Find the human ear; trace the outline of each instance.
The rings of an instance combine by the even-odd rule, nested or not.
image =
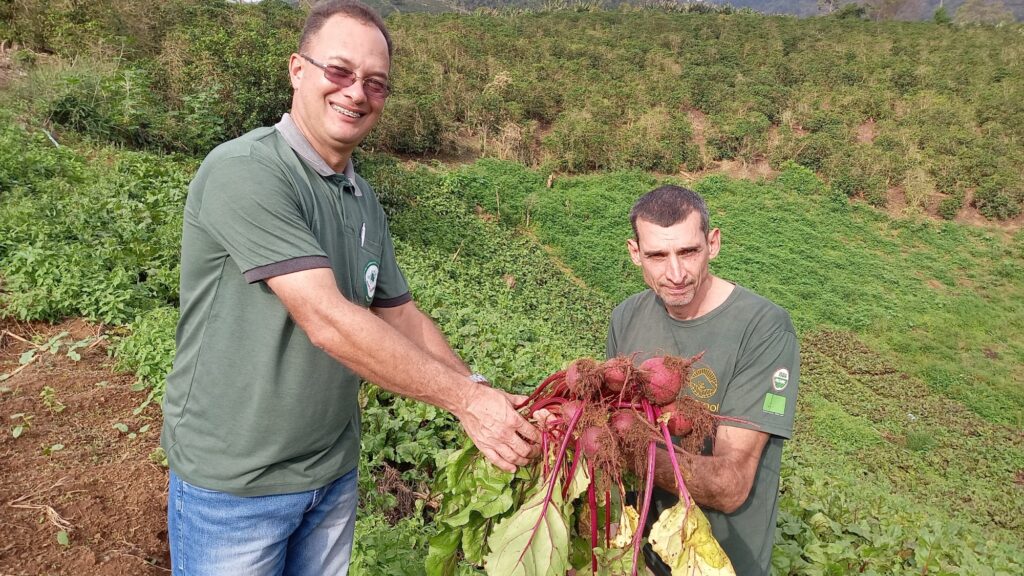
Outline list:
[[[708,234],[707,239],[709,251],[709,259],[713,259],[718,255],[721,246],[720,229],[714,227]]]
[[[627,239],[627,245],[632,262],[639,267],[641,265],[640,254],[639,248],[638,241],[634,239]]]

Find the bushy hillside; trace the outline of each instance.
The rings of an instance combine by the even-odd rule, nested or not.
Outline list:
[[[636,197],[661,182],[690,182],[691,174],[723,160],[772,164],[774,177],[751,182],[707,173],[691,182],[707,198],[724,243],[713,272],[761,293],[789,309],[800,334],[803,364],[796,438],[785,446],[781,508],[773,562],[776,574],[1021,574],[1024,499],[1024,232],[1012,227],[977,228],[927,217],[922,210],[895,217],[849,196],[880,202],[896,187],[910,200],[939,192],[954,214],[966,198],[994,218],[1008,218],[1022,209],[1024,60],[1018,28],[958,30],[929,24],[880,24],[752,16],[569,11],[512,15],[394,16],[397,91],[358,166],[382,197],[413,294],[470,364],[507,389],[522,392],[573,358],[601,355],[609,312],[619,300],[644,287],[626,252],[627,210]],[[111,327],[118,365],[140,375],[137,386],[158,402],[174,350],[181,213],[188,182],[207,148],[252,126],[274,121],[288,104],[282,69],[302,16],[282,2],[248,6],[178,0],[162,4],[144,20],[107,18],[136,3],[95,1],[62,12],[31,1],[16,6],[41,8],[18,29],[29,49],[14,51],[0,111],[0,316],[44,321],[79,315]],[[360,514],[353,574],[421,574],[426,541],[434,532],[430,485],[440,459],[463,441],[459,428],[443,411],[365,386],[360,398],[364,419]],[[457,165],[435,162],[466,153],[489,157]],[[123,60],[108,56],[125,39]]]
[[[863,207],[849,207],[805,170],[792,166],[771,183],[751,183],[712,177],[698,183],[727,239],[715,272],[770,296],[791,310],[801,333],[804,367],[796,440],[788,444],[783,470],[784,498],[774,563],[779,574],[816,574],[823,570],[885,574],[919,574],[924,566],[941,566],[951,574],[1016,573],[1024,502],[1016,483],[1024,466],[1019,386],[1024,359],[1021,302],[1024,238],[1007,239],[955,225],[892,219]],[[641,286],[625,255],[626,210],[632,199],[659,181],[639,171],[568,178],[547,189],[544,175],[510,163],[485,161],[453,171],[401,166],[390,157],[363,157],[360,168],[378,188],[389,209],[399,255],[420,306],[434,317],[466,359],[508,389],[522,391],[574,357],[600,355],[609,311],[617,300]],[[22,153],[1,157],[0,264],[5,272],[5,312],[26,318],[78,315],[132,324],[115,348],[122,366],[135,370],[157,400],[173,351],[175,285],[163,280],[174,275],[178,220],[192,161],[168,163],[158,155],[89,148],[55,148],[40,132],[28,133],[8,121],[2,133],[4,148]],[[435,408],[393,397],[369,386],[364,392],[363,505],[354,571],[360,574],[420,574],[426,540],[433,531],[424,501],[408,498],[411,491],[427,489],[436,460],[461,441],[452,419]],[[380,494],[381,484],[398,491]]]
[[[391,153],[456,157],[484,155],[517,161],[546,172],[572,173],[633,168],[664,173],[694,172],[726,162],[769,165],[776,171],[790,160],[809,168],[842,193],[881,206],[896,197],[911,210],[952,218],[970,211],[994,220],[1016,219],[1024,201],[1024,143],[1024,45],[1021,26],[957,27],[929,23],[871,22],[856,19],[768,17],[751,14],[671,13],[648,10],[616,12],[563,10],[531,13],[451,15],[393,14],[389,21],[397,41],[394,75],[396,88],[383,121],[366,146]],[[139,19],[107,2],[97,0],[64,12],[46,4],[19,4],[17,33],[5,32],[33,51],[16,51],[13,59],[29,77],[11,103],[42,122],[128,146],[202,154],[220,140],[276,120],[289,104],[289,90],[282,63],[294,49],[302,13],[279,1],[250,5],[175,0]],[[47,59],[39,50],[77,58],[55,70],[38,65]]]

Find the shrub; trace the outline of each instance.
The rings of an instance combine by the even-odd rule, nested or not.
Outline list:
[[[919,210],[924,210],[931,196],[935,191],[935,184],[931,177],[923,168],[918,167],[912,169],[905,174],[903,181],[904,193],[908,207],[909,206]]]
[[[845,137],[831,132],[816,132],[808,135],[800,139],[797,144],[798,148],[793,158],[795,162],[814,170],[822,170],[836,159],[842,159],[849,156],[849,146]]]
[[[581,172],[606,168],[610,165],[611,136],[607,123],[599,121],[588,110],[570,110],[560,115],[553,126],[552,132],[542,140],[544,151],[550,155],[555,168],[568,172]]]
[[[302,13],[281,2],[274,1],[250,5],[211,4],[197,7],[194,16],[166,38],[156,63],[163,72],[160,90],[165,94],[171,108],[193,107],[193,114],[203,118],[218,117],[223,119],[222,128],[205,128],[208,132],[221,131],[230,139],[256,127],[275,124],[290,106],[291,89],[287,74],[287,60],[296,47],[303,17]]]
[[[956,195],[944,198],[939,202],[937,210],[938,213],[943,219],[950,220],[954,219],[963,205],[963,197]]]
[[[381,116],[381,120],[371,133],[364,145],[370,148],[378,147],[397,153],[418,154],[437,151],[441,148],[443,127],[437,113],[440,96],[435,94],[425,95],[409,95],[397,94],[388,100],[386,113]]]
[[[738,157],[746,159],[752,159],[756,152],[763,149],[766,135],[771,123],[767,116],[759,112],[749,112],[741,116],[733,114],[726,114],[716,115],[711,117],[713,128],[707,136],[707,142],[711,149],[715,159],[729,159]]]
[[[684,163],[688,164],[695,161],[699,155],[691,143],[692,129],[686,115],[680,112],[670,113],[665,107],[659,106],[644,111],[634,119],[626,123],[618,132],[617,144],[611,152],[615,157],[611,164],[618,168],[631,168],[667,172],[677,172]]]
[[[60,74],[49,92],[38,96],[43,100],[40,104],[48,118],[57,125],[103,140],[131,146],[143,146],[153,143],[158,137],[158,131],[154,129],[163,119],[164,111],[157,101],[152,89],[152,80],[145,70],[131,67],[118,67],[110,69],[82,60]]]
[[[1021,204],[1024,199],[1024,188],[1019,181],[1015,181],[1003,174],[998,174],[984,180],[975,192],[972,203],[986,218],[1003,220],[1013,218],[1021,213]]]
[[[852,165],[846,164],[839,166],[832,175],[829,183],[831,190],[837,194],[850,198],[858,196],[863,197],[873,197],[879,194],[884,194],[887,185],[884,178],[865,169],[856,162]]]
[[[781,173],[776,177],[775,183],[785,189],[804,195],[816,195],[824,193],[826,188],[823,182],[817,177],[813,171],[794,162],[787,162],[783,165]]]

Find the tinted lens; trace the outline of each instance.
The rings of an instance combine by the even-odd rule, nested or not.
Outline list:
[[[346,68],[335,66],[325,66],[324,69],[325,76],[327,80],[341,87],[349,87],[354,83],[356,76],[354,72]]]
[[[388,96],[390,92],[390,88],[381,81],[372,79],[366,79],[363,84],[364,91],[369,95],[380,98],[383,98]]]
[[[351,86],[355,81],[357,77],[353,71],[343,67],[337,66],[324,66],[325,77],[331,82],[343,88]],[[388,96],[390,92],[390,88],[384,83],[378,80],[372,79],[367,79],[363,81],[363,88],[367,95],[377,98],[384,98]]]

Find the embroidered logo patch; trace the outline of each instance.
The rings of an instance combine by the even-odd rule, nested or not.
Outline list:
[[[784,396],[771,393],[767,393],[763,405],[763,411],[770,414],[781,415],[785,415],[786,405],[786,397]]]
[[[717,392],[718,386],[718,380],[716,375],[712,369],[708,367],[702,367],[690,372],[688,384],[691,391],[694,396],[700,399],[706,399],[711,397]]]
[[[775,371],[772,377],[772,385],[775,391],[782,391],[787,387],[789,380],[789,371],[785,368],[780,368]]]
[[[364,277],[366,292],[366,298],[367,302],[372,302],[376,288],[379,271],[379,264],[375,261],[370,261],[366,266],[364,270]]]

